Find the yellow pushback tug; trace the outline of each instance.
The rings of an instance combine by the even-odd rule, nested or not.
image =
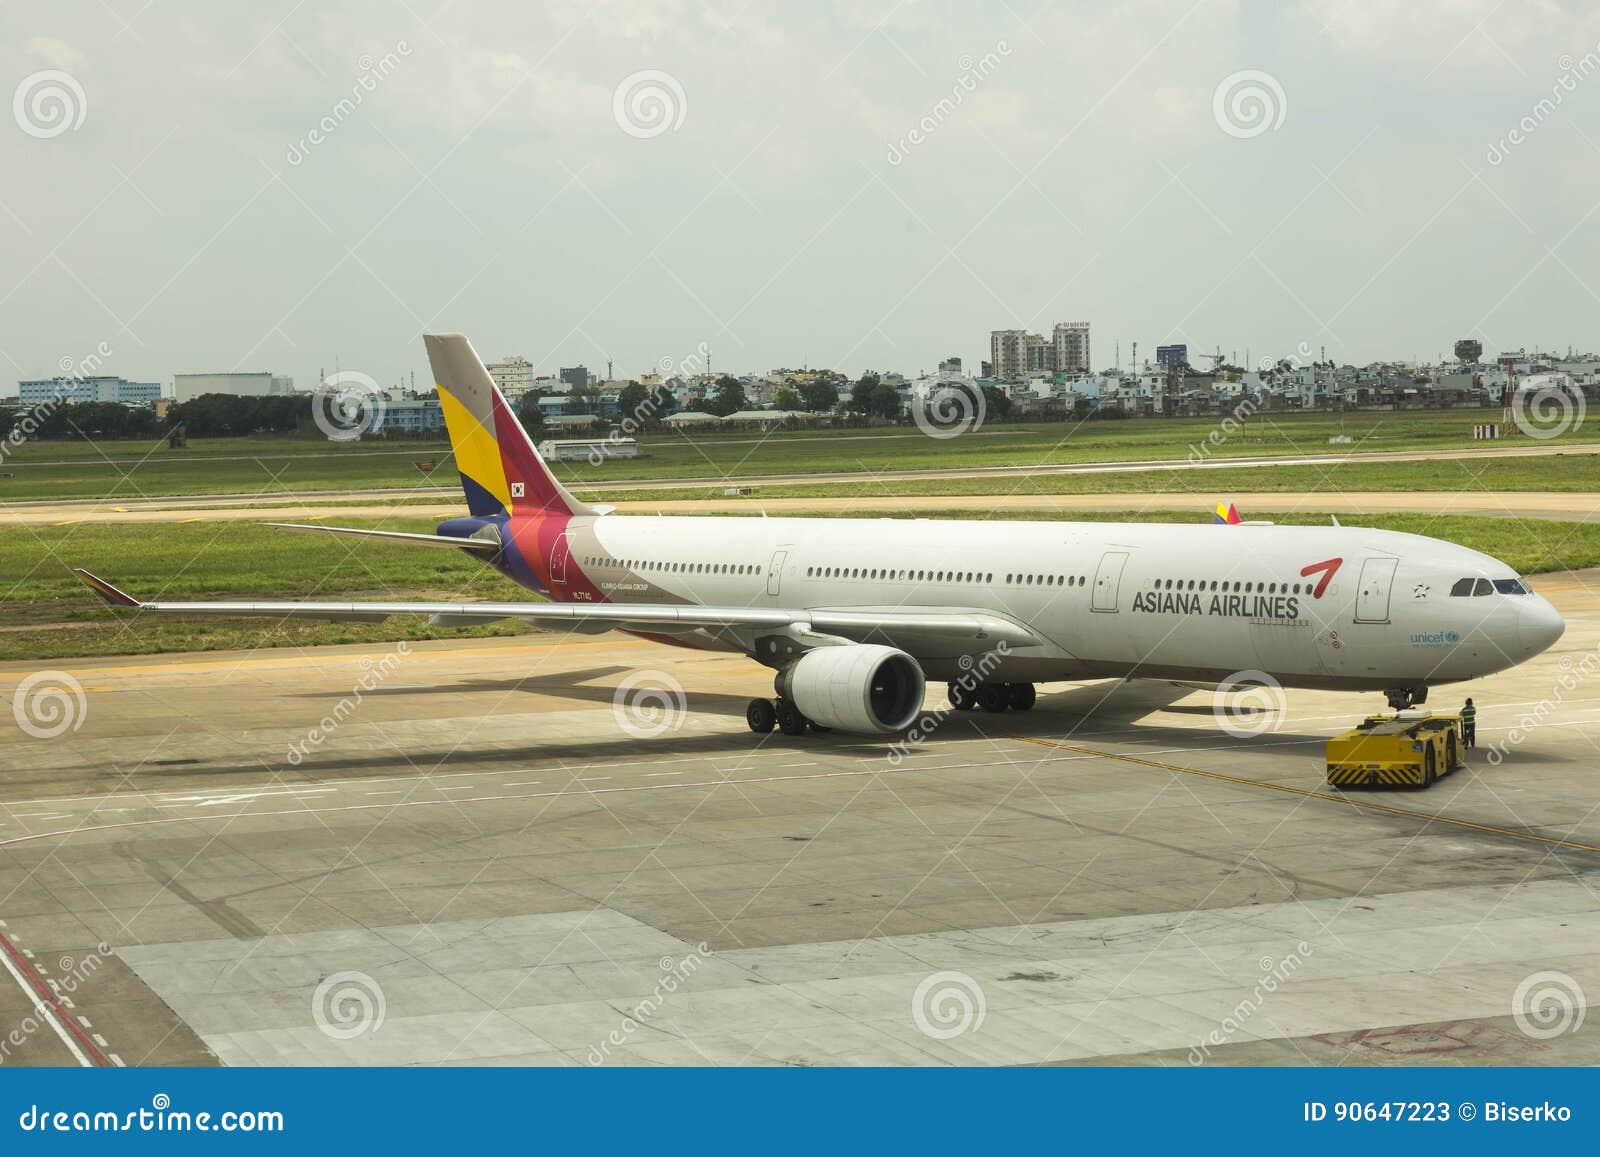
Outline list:
[[[1392,715],[1369,716],[1360,726],[1326,742],[1327,784],[1343,789],[1378,788],[1426,788],[1459,766],[1461,745],[1459,716],[1406,710]]]

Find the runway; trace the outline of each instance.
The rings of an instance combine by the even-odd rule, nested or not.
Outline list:
[[[1600,643],[1600,571],[1539,581],[1569,620],[1566,638],[1535,662],[1468,687],[1480,705],[1480,751],[1430,792],[1339,797],[1323,788],[1321,741],[1382,706],[1375,696],[1290,691],[1285,712],[1253,739],[1220,732],[1209,694],[1157,683],[1053,685],[1030,714],[939,716],[926,742],[749,734],[742,706],[771,682],[757,665],[612,636],[489,640],[59,662],[83,691],[54,739],[18,732],[0,754],[0,954],[0,1025],[33,1024],[4,1064],[919,1064],[1600,1063],[1600,1027],[1530,1035],[1511,1013],[1520,986],[1538,972],[1600,992],[1599,688],[1579,674]],[[3,664],[0,691],[11,705],[33,665]],[[1488,747],[1528,732],[1492,765]],[[1462,692],[1444,687],[1432,706],[1454,708]]]
[[[1077,512],[1179,510],[1193,511],[1197,519],[1208,518],[1217,500],[1232,500],[1246,518],[1285,513],[1414,513],[1583,522],[1600,517],[1600,504],[1587,492],[1502,492],[1480,491],[1403,492],[1215,492],[1079,494],[1042,495],[1028,494],[924,496],[875,495],[869,490],[849,495],[814,497],[750,497],[731,499],[689,499],[615,503],[618,512],[637,514],[832,514],[864,511],[911,515],[935,512],[1033,511],[1056,517]],[[155,504],[13,506],[0,509],[0,523],[22,526],[141,523],[205,523],[247,521],[365,520],[408,517],[440,519],[459,516],[465,508],[462,502],[340,502],[211,507],[181,505],[174,499]]]

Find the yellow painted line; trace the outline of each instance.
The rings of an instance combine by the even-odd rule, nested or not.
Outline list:
[[[69,520],[61,521],[54,523],[56,527],[63,527],[76,525],[83,521],[80,519],[71,519]]]
[[[1208,771],[1139,757],[1123,753],[1021,736],[1010,736],[1016,741],[1085,754],[1173,772],[1327,801],[1393,815],[1416,819],[1582,851],[1600,852],[1600,847],[1512,830],[1349,797]]]

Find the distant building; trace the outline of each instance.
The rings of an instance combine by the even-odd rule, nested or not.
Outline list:
[[[515,399],[532,390],[535,384],[535,375],[533,366],[522,356],[512,355],[500,361],[488,363],[486,367],[495,384],[508,399]]]
[[[1454,354],[1459,361],[1469,363],[1477,363],[1481,358],[1483,350],[1482,342],[1475,339],[1464,339],[1456,342],[1454,346]]]
[[[1050,338],[1021,329],[997,330],[991,332],[991,354],[987,368],[998,378],[1019,378],[1034,374],[1058,372],[1081,373],[1089,371],[1091,359],[1089,322],[1072,322],[1055,324]]]
[[[206,394],[226,394],[234,396],[285,396],[294,394],[293,381],[291,377],[265,372],[186,373],[174,375],[174,401],[185,402]]]
[[[160,383],[133,382],[119,377],[100,376],[96,377],[63,376],[47,379],[18,381],[18,399],[20,407],[31,408],[58,397],[76,403],[108,402],[134,405],[153,405],[162,396]]]
[[[1156,364],[1164,368],[1169,368],[1188,363],[1187,347],[1186,343],[1176,343],[1178,344],[1159,345],[1156,350]]]
[[[586,390],[590,382],[590,374],[586,367],[581,365],[574,367],[562,367],[559,372],[559,379],[571,389],[580,390]]]
[[[946,373],[961,374],[963,371],[963,365],[962,358],[958,356],[953,356],[945,359],[939,364],[939,372]]]
[[[385,402],[381,430],[386,433],[393,432],[418,432],[441,431],[446,427],[438,397],[420,399],[409,399]]]
[[[578,460],[591,460],[595,458],[634,458],[640,456],[637,440],[631,437],[615,438],[574,439],[546,440],[538,444],[538,451],[542,457],[551,461]]]
[[[1066,372],[1090,372],[1090,326],[1088,322],[1057,323],[1053,330],[1053,362],[1048,369]]]

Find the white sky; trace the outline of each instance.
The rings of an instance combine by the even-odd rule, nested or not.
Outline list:
[[[1131,3],[546,3],[55,0],[0,7],[0,77],[10,91],[40,70],[64,70],[82,90],[82,124],[46,137],[0,121],[0,377],[43,376],[107,343],[107,371],[166,383],[179,371],[271,368],[308,387],[336,362],[392,384],[414,370],[426,385],[421,331],[461,329],[488,359],[520,352],[545,371],[580,362],[631,377],[710,345],[716,368],[932,369],[943,355],[985,358],[989,329],[1090,320],[1097,368],[1170,339],[1260,357],[1323,347],[1342,361],[1439,356],[1460,336],[1479,336],[1488,348],[1592,346],[1600,287],[1600,16],[1592,5],[1489,0]],[[647,138],[625,133],[613,113],[617,85],[641,69],[667,72],[682,90],[681,125]],[[1213,109],[1219,83],[1245,69],[1266,73],[1282,92],[1282,122],[1251,136],[1225,132]],[[333,108],[386,52],[397,64],[347,116]],[[988,71],[955,107],[935,112],[968,66]],[[323,116],[339,122],[321,144],[304,144]],[[926,115],[936,127],[907,148],[907,133]],[[1536,124],[1519,145],[1507,140],[1524,116]]]

